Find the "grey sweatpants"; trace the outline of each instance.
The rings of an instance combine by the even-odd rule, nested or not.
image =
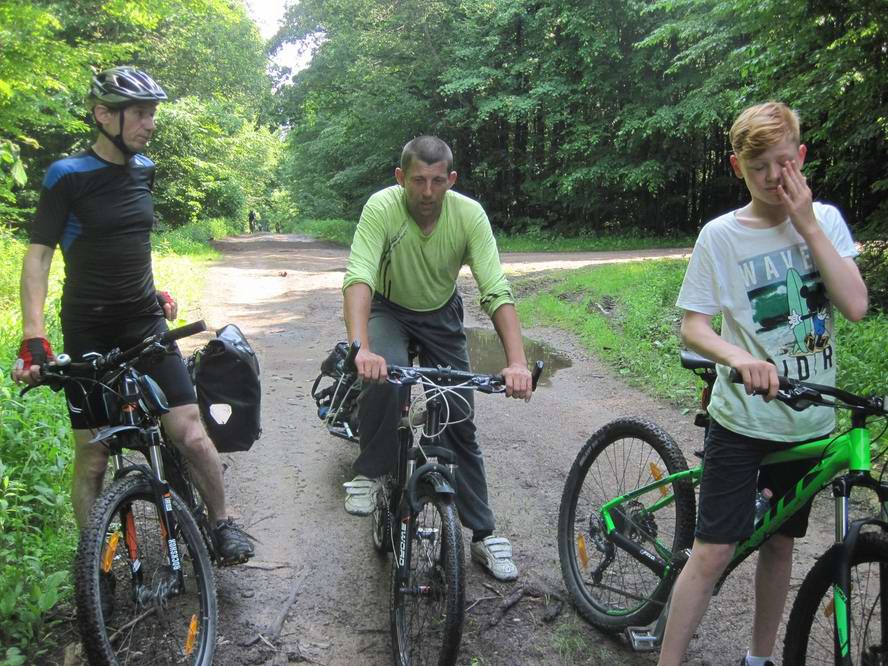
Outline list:
[[[455,369],[469,370],[469,362],[465,332],[463,328],[463,306],[461,297],[457,294],[441,309],[429,312],[417,312],[400,307],[378,296],[373,299],[368,327],[371,349],[393,365],[408,365],[408,343],[414,339],[420,346],[419,364],[426,367],[449,366]],[[366,385],[359,398],[360,453],[354,464],[355,472],[372,478],[395,472],[398,449],[397,427],[400,416],[400,392],[394,385],[384,383]],[[477,441],[475,425],[470,417],[461,423],[448,426],[439,439],[439,445],[454,450],[457,469],[457,506],[462,524],[473,531],[494,529],[494,516],[489,504],[483,457]],[[460,420],[465,414],[465,406],[450,399],[451,420]],[[471,418],[474,408],[474,391],[462,391],[472,410]]]

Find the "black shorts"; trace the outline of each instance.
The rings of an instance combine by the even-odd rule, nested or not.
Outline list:
[[[114,348],[126,349],[135,345],[152,335],[168,330],[164,317],[146,316],[118,323],[85,330],[68,331],[63,328],[64,348],[73,361],[80,361],[85,353],[91,352],[106,353]],[[195,391],[178,346],[173,343],[170,352],[136,364],[136,369],[152,377],[162,389],[170,407],[197,403]],[[72,381],[65,384],[65,391],[71,423],[74,429],[85,429],[101,427],[109,424],[109,419],[104,406],[101,388],[87,383],[81,384]]]
[[[703,541],[718,544],[738,543],[751,535],[754,527],[755,499],[757,489],[769,488],[772,492],[772,501],[781,497],[799,481],[818,461],[813,459],[760,466],[761,460],[768,454],[794,446],[799,443],[777,442],[749,437],[726,429],[713,419],[707,435],[704,451],[704,467],[700,487],[699,506],[695,536]],[[778,533],[797,538],[806,534],[811,506],[810,500],[778,529]]]

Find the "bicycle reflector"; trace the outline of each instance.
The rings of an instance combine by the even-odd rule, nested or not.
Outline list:
[[[656,481],[660,481],[664,476],[663,470],[655,463],[651,461],[650,466],[651,474]],[[660,494],[665,497],[668,492],[666,486],[661,486],[659,489]]]
[[[105,546],[104,552],[102,556],[102,571],[106,574],[110,572],[117,546],[121,536],[121,532],[117,530],[111,534]]]
[[[199,628],[199,623],[197,615],[193,614],[191,618],[184,648],[185,654],[190,656],[194,648]]]
[[[577,536],[577,550],[582,568],[584,569],[588,568],[589,559],[586,547],[585,537],[582,533]]]

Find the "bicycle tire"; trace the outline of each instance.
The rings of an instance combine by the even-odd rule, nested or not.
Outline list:
[[[89,664],[110,665],[123,663],[129,666],[168,663],[208,666],[212,663],[216,639],[217,608],[213,572],[198,527],[182,500],[173,492],[172,505],[177,525],[176,538],[184,581],[184,592],[169,592],[179,582],[168,563],[168,553],[150,481],[142,476],[128,476],[113,482],[97,500],[82,531],[75,562],[75,597],[81,638]],[[141,583],[136,584],[129,552],[135,544]]]
[[[199,529],[211,561],[216,562],[217,558],[212,539],[211,529],[207,509],[202,497],[193,482],[185,459],[181,452],[173,446],[164,434],[165,444],[160,448],[164,471],[165,479],[173,491],[187,506]]]
[[[389,498],[392,489],[388,477],[383,482],[383,487],[377,494],[376,501],[376,505],[371,515],[370,528],[371,526],[371,538],[375,550],[379,555],[383,556],[392,551],[391,526],[391,514],[389,506]]]
[[[420,488],[420,510],[411,524],[409,534],[412,541],[411,561],[409,565],[410,578],[407,586],[402,589],[398,582],[398,547],[393,560],[391,594],[391,634],[394,662],[400,666],[452,666],[457,661],[463,629],[465,584],[463,543],[457,511],[452,498],[435,494],[429,489]]]
[[[670,567],[665,577],[661,578],[604,536],[599,510],[604,503],[669,474],[687,470],[687,463],[672,438],[656,424],[640,418],[621,418],[608,423],[592,435],[580,451],[572,466],[565,485],[559,510],[558,531],[559,558],[564,582],[575,607],[586,620],[602,630],[617,632],[633,626],[643,626],[653,621],[661,612],[676,578],[676,567]],[[633,512],[618,527],[622,534],[651,549],[652,537],[657,539],[673,553],[692,546],[695,521],[695,496],[692,482],[682,481],[663,488],[672,488],[675,501],[654,514],[643,512],[646,506],[662,497],[657,490],[627,502],[625,506]],[[612,549],[613,559],[607,564],[607,549]]]
[[[882,623],[885,619],[882,608],[888,601],[882,597],[880,588],[888,583],[884,577],[888,571],[888,537],[883,533],[866,532],[860,534],[851,558],[851,597],[848,602],[848,613],[851,621],[850,642],[851,661],[855,664],[888,664],[888,635],[881,635]],[[794,601],[787,626],[782,663],[803,666],[817,664],[834,664],[834,612],[832,588],[833,571],[840,546],[835,544],[821,556],[806,576]]]

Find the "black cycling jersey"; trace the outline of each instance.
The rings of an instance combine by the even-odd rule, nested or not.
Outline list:
[[[134,155],[126,166],[108,162],[89,151],[54,162],[47,171],[30,234],[31,243],[54,247],[60,244],[65,260],[65,280],[62,298],[62,319],[67,329],[85,328],[146,315],[163,315],[156,298],[152,272],[150,236],[154,211],[152,193],[155,169],[154,162],[142,155]]]

